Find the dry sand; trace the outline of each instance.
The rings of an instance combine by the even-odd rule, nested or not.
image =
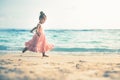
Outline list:
[[[11,54],[11,53],[3,55],[0,55],[0,80],[120,80],[120,55],[116,54],[108,54],[110,55],[105,54],[101,54],[97,55],[98,54],[90,55],[63,55],[59,53],[60,54],[49,54],[49,57],[41,57],[41,55],[37,53],[32,53],[28,52],[24,54],[20,53],[15,53]]]

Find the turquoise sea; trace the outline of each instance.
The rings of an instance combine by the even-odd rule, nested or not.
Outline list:
[[[101,53],[105,52],[112,53],[110,52],[119,53],[120,51],[120,29],[86,29],[82,30],[45,30],[45,32],[48,42],[54,44],[55,48],[51,51],[58,52],[100,52],[98,53],[103,52]],[[35,33],[30,33],[30,30],[18,29],[0,29],[0,52],[18,51],[21,51],[24,47],[24,43],[29,40],[31,39],[34,34]]]

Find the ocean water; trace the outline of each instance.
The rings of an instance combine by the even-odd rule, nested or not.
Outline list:
[[[116,53],[114,52],[119,53],[120,51],[120,29],[85,29],[83,30],[45,30],[45,32],[48,42],[54,44],[55,47],[54,48],[52,51],[57,52],[99,52],[99,53],[101,52]],[[0,29],[0,52],[5,51],[22,51],[22,50],[24,47],[24,43],[29,40],[31,39],[34,34],[29,32],[29,30],[17,29]]]

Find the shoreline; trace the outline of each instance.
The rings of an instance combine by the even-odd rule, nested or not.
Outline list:
[[[0,54],[0,80],[120,80],[120,55],[118,54],[90,54],[81,55],[83,54],[78,55],[74,55],[70,54],[71,55],[66,54],[64,55],[59,52],[55,54],[51,54],[53,53],[51,52],[48,53],[49,57],[42,57],[41,54],[37,53],[25,52],[27,53],[10,53],[2,55],[2,57]]]
[[[57,51],[49,51],[45,53],[50,54],[59,54],[59,53],[63,55],[65,54],[72,55],[70,54],[75,55],[73,54],[78,55],[90,55],[88,54],[93,55],[97,54],[95,55],[104,54],[109,54],[107,55],[112,54],[116,54],[120,55],[120,52],[71,52]],[[0,51],[0,55],[5,53],[6,54],[16,54],[14,53],[18,54],[22,54],[22,51],[8,51],[4,50],[6,51]],[[28,52],[24,52],[27,53],[38,54],[42,54],[40,53],[32,52],[30,51],[26,51]]]

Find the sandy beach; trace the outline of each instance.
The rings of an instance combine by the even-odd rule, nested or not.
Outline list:
[[[20,53],[12,53],[1,55],[0,56],[0,80],[120,80],[120,55],[118,54],[102,54],[86,55],[88,54],[82,55],[70,55],[66,54],[64,55],[59,53],[57,54],[49,54],[49,57],[42,57],[41,54],[28,52],[24,54]]]

